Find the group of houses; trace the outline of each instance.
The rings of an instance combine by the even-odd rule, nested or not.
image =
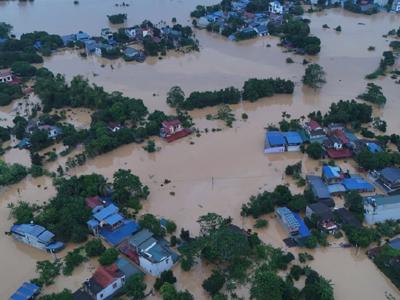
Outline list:
[[[235,41],[240,39],[240,36],[248,38],[268,35],[268,31],[267,26],[269,22],[279,23],[279,24],[283,22],[283,16],[289,9],[291,2],[283,5],[278,1],[272,1],[269,3],[268,10],[254,13],[247,12],[246,8],[250,1],[250,0],[231,1],[231,11],[215,11],[197,19],[197,26],[200,28],[206,28],[209,26],[215,25],[219,28],[219,32],[222,34],[225,30],[230,31],[233,27],[236,31],[228,36],[229,40]],[[241,26],[237,27],[230,22],[234,19],[240,19]]]

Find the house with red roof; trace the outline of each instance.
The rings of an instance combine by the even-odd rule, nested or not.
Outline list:
[[[4,83],[8,84],[13,85],[21,83],[21,80],[14,75],[11,71],[7,70],[0,71],[0,83]]]
[[[326,138],[326,134],[324,129],[323,128],[318,122],[314,120],[310,120],[309,122],[305,123],[304,129],[307,135],[311,142],[322,139]]]
[[[183,127],[181,123],[178,119],[173,119],[175,120],[164,121],[161,123],[160,136],[166,140],[167,142],[171,142],[184,137],[188,135],[192,132],[190,129],[186,128]]]
[[[99,300],[108,299],[122,288],[125,282],[126,278],[125,274],[119,269],[116,263],[111,264],[113,265],[107,266],[100,266],[95,272],[91,278],[84,283],[83,288],[86,293],[90,295],[93,300]]]

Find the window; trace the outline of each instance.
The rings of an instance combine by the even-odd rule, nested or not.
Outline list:
[[[112,285],[113,289],[115,289],[117,288],[117,282],[116,282]]]
[[[103,294],[100,294],[100,298],[103,298]]]

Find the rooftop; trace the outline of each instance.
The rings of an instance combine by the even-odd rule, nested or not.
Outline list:
[[[375,187],[371,184],[365,180],[359,177],[357,178],[358,177],[354,178],[347,178],[342,181],[342,183],[346,189],[346,190],[350,191],[354,190],[357,191],[367,191],[371,192],[375,190]]]
[[[329,199],[331,196],[327,187],[322,180],[321,177],[317,176],[307,175],[306,178],[310,185],[315,196],[316,197],[319,199]]]
[[[354,214],[351,213],[351,212],[344,208],[340,208],[335,211],[335,212],[343,223],[346,225],[350,225],[354,226],[358,228],[361,228],[362,226],[361,222],[356,218]]]
[[[284,132],[283,134],[288,144],[299,144],[303,143],[303,141],[299,133],[291,131],[287,132]]]
[[[333,219],[333,214],[329,207],[323,203],[319,202],[315,203],[313,203],[308,205],[308,206],[312,211],[315,214],[320,218],[323,219]]]
[[[267,131],[266,137],[270,146],[281,146],[286,144],[285,139],[281,132],[275,131],[269,131],[268,133]]]
[[[141,230],[132,236],[129,241],[132,246],[138,247],[147,240],[151,238],[153,235],[153,233],[146,229],[147,228]]]
[[[389,246],[390,244],[391,248],[398,250],[400,250],[400,238],[396,238],[394,239],[393,239],[389,241]]]
[[[376,203],[373,205],[379,206],[395,204],[400,204],[400,195],[393,195],[389,196],[383,195],[376,195],[372,196],[369,196],[364,198],[364,201],[370,203]]]
[[[135,222],[131,220],[123,220],[121,225],[116,229],[112,230],[102,229],[100,230],[100,234],[107,242],[113,246],[115,246],[119,244],[123,241],[130,237],[133,234],[139,230],[139,225]]]
[[[47,243],[51,241],[51,240],[55,235],[43,227],[39,225],[31,224],[18,224],[20,225],[15,225],[11,227],[11,231],[17,233],[30,235],[35,237],[41,241],[45,243]]]
[[[114,214],[118,213],[119,209],[113,204],[111,204],[106,207],[100,210],[98,213],[94,214],[94,216],[93,217],[99,221],[102,221],[108,217]]]
[[[117,259],[115,263],[118,267],[121,272],[128,278],[134,275],[139,274],[144,274],[142,271],[126,259],[121,257]]]
[[[386,167],[388,168],[384,168],[381,172],[381,176],[385,178],[388,181],[394,183],[398,181],[400,181],[400,168],[392,167]]]
[[[324,165],[322,168],[322,172],[325,178],[326,177],[328,179],[338,178],[342,178],[342,172],[340,167],[336,166]]]

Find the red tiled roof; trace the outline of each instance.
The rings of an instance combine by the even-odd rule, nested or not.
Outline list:
[[[310,120],[308,123],[308,127],[312,130],[317,130],[315,129],[321,128],[320,124],[314,120]]]
[[[342,130],[335,130],[333,134],[341,140],[343,144],[345,144],[349,143],[349,140],[345,134]]]
[[[102,287],[103,288],[105,288],[114,282],[114,281],[123,276],[117,265],[114,262],[112,265],[105,267],[101,266],[97,269],[92,278],[96,281],[96,283]]]
[[[176,120],[164,121],[162,122],[162,126],[165,127],[177,126],[181,124],[181,123],[178,119],[174,119]]]
[[[344,148],[339,150],[333,149],[328,149],[327,152],[328,156],[333,159],[348,158],[352,156],[352,153],[350,149]]]
[[[95,197],[90,197],[86,198],[86,204],[88,207],[93,209],[94,208],[103,204],[99,196],[93,196]]]

